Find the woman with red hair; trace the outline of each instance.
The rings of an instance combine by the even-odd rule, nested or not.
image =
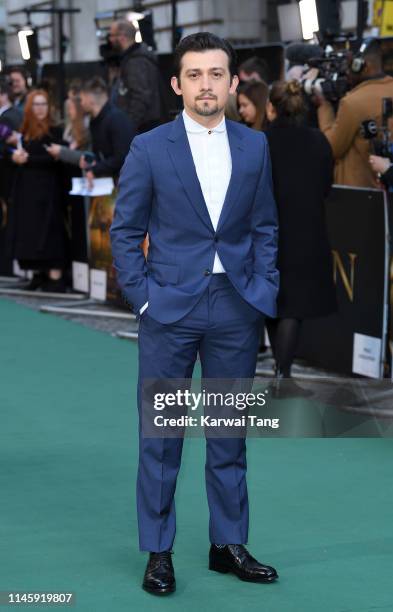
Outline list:
[[[46,91],[38,89],[29,93],[26,102],[23,122],[21,127],[22,139],[19,147],[13,152],[12,159],[17,166],[11,198],[8,240],[8,251],[12,258],[17,259],[21,268],[34,270],[35,274],[29,286],[30,289],[59,292],[66,290],[63,278],[63,270],[65,266],[65,232],[61,165],[53,159],[46,149],[53,142],[62,143],[61,129],[53,126],[49,98]]]

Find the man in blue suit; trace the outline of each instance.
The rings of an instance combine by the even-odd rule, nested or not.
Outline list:
[[[139,363],[138,406],[141,420],[141,387],[145,379],[190,379],[199,352],[203,379],[252,379],[255,374],[260,321],[263,314],[275,317],[279,276],[276,267],[277,235],[277,213],[272,191],[270,160],[265,135],[224,118],[224,111],[229,94],[234,94],[238,84],[234,51],[226,41],[208,33],[198,33],[183,39],[176,49],[174,76],[171,83],[175,92],[183,97],[184,111],[176,120],[135,137],[120,175],[119,192],[111,233],[114,263],[122,292],[139,316]],[[210,515],[209,533],[210,539],[209,568],[222,573],[232,572],[245,581],[272,582],[277,578],[276,570],[257,561],[245,548],[248,535],[248,504],[246,478],[246,447],[244,438],[206,438],[206,484]],[[183,438],[145,437],[140,426],[137,501],[140,549],[150,552],[143,583],[144,589],[156,595],[175,591],[175,579],[171,556],[176,527],[174,495],[182,450]],[[150,245],[146,261],[140,246],[148,232]]]

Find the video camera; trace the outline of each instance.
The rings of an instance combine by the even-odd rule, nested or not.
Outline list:
[[[364,121],[361,124],[360,130],[363,137],[371,142],[374,154],[380,156],[388,158],[393,162],[393,156],[390,130],[388,124],[389,120],[393,115],[393,98],[382,98],[382,123],[380,127],[377,125],[376,121],[372,119]]]
[[[308,58],[303,85],[305,93],[310,96],[319,94],[329,101],[335,104],[352,88],[351,77],[355,76],[359,77],[365,68],[366,64],[366,56],[372,45],[379,44],[378,39],[371,37],[365,38],[357,49],[353,50],[354,44],[347,35],[346,40],[341,37],[334,40],[325,46],[321,57]],[[311,68],[317,69],[318,73],[316,77],[312,79],[306,77]],[[332,44],[344,46],[343,50],[335,50]]]
[[[336,52],[329,44],[324,50],[322,57],[309,58],[308,63],[308,71],[313,68],[318,69],[318,76],[313,79],[308,78],[303,81],[303,87],[304,91],[308,96],[321,95],[326,99],[332,102],[336,102],[345,95],[350,88],[348,79],[349,61],[349,55],[348,51]]]
[[[115,66],[119,65],[121,60],[122,52],[114,48],[110,39],[110,27],[113,22],[117,20],[131,20],[137,29],[136,42],[144,42],[151,50],[156,50],[156,44],[154,36],[153,12],[149,9],[143,10],[142,2],[134,2],[135,10],[131,11],[128,9],[119,9],[112,11],[106,11],[97,13],[95,19],[96,31],[96,35],[99,41],[99,53],[104,64]]]

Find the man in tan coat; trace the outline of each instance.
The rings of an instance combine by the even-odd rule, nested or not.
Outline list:
[[[350,72],[349,77],[354,88],[340,100],[336,117],[332,105],[325,99],[320,100],[320,105],[318,109],[318,119],[320,128],[330,142],[336,163],[335,168],[335,183],[345,185],[364,187],[377,187],[376,178],[369,164],[370,142],[362,137],[360,130],[361,123],[366,120],[373,119],[380,125],[382,117],[382,98],[387,97],[393,97],[393,78],[383,73],[380,47],[378,41],[373,41],[365,50],[363,56],[363,67],[359,73]]]

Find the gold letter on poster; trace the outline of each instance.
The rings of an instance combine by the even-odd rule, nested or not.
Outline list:
[[[333,273],[334,281],[337,285],[337,269],[344,285],[344,286],[349,298],[353,303],[354,278],[355,266],[355,262],[357,255],[353,253],[348,253],[349,258],[350,262],[350,279],[347,275],[343,263],[339,254],[336,250],[333,250]]]

